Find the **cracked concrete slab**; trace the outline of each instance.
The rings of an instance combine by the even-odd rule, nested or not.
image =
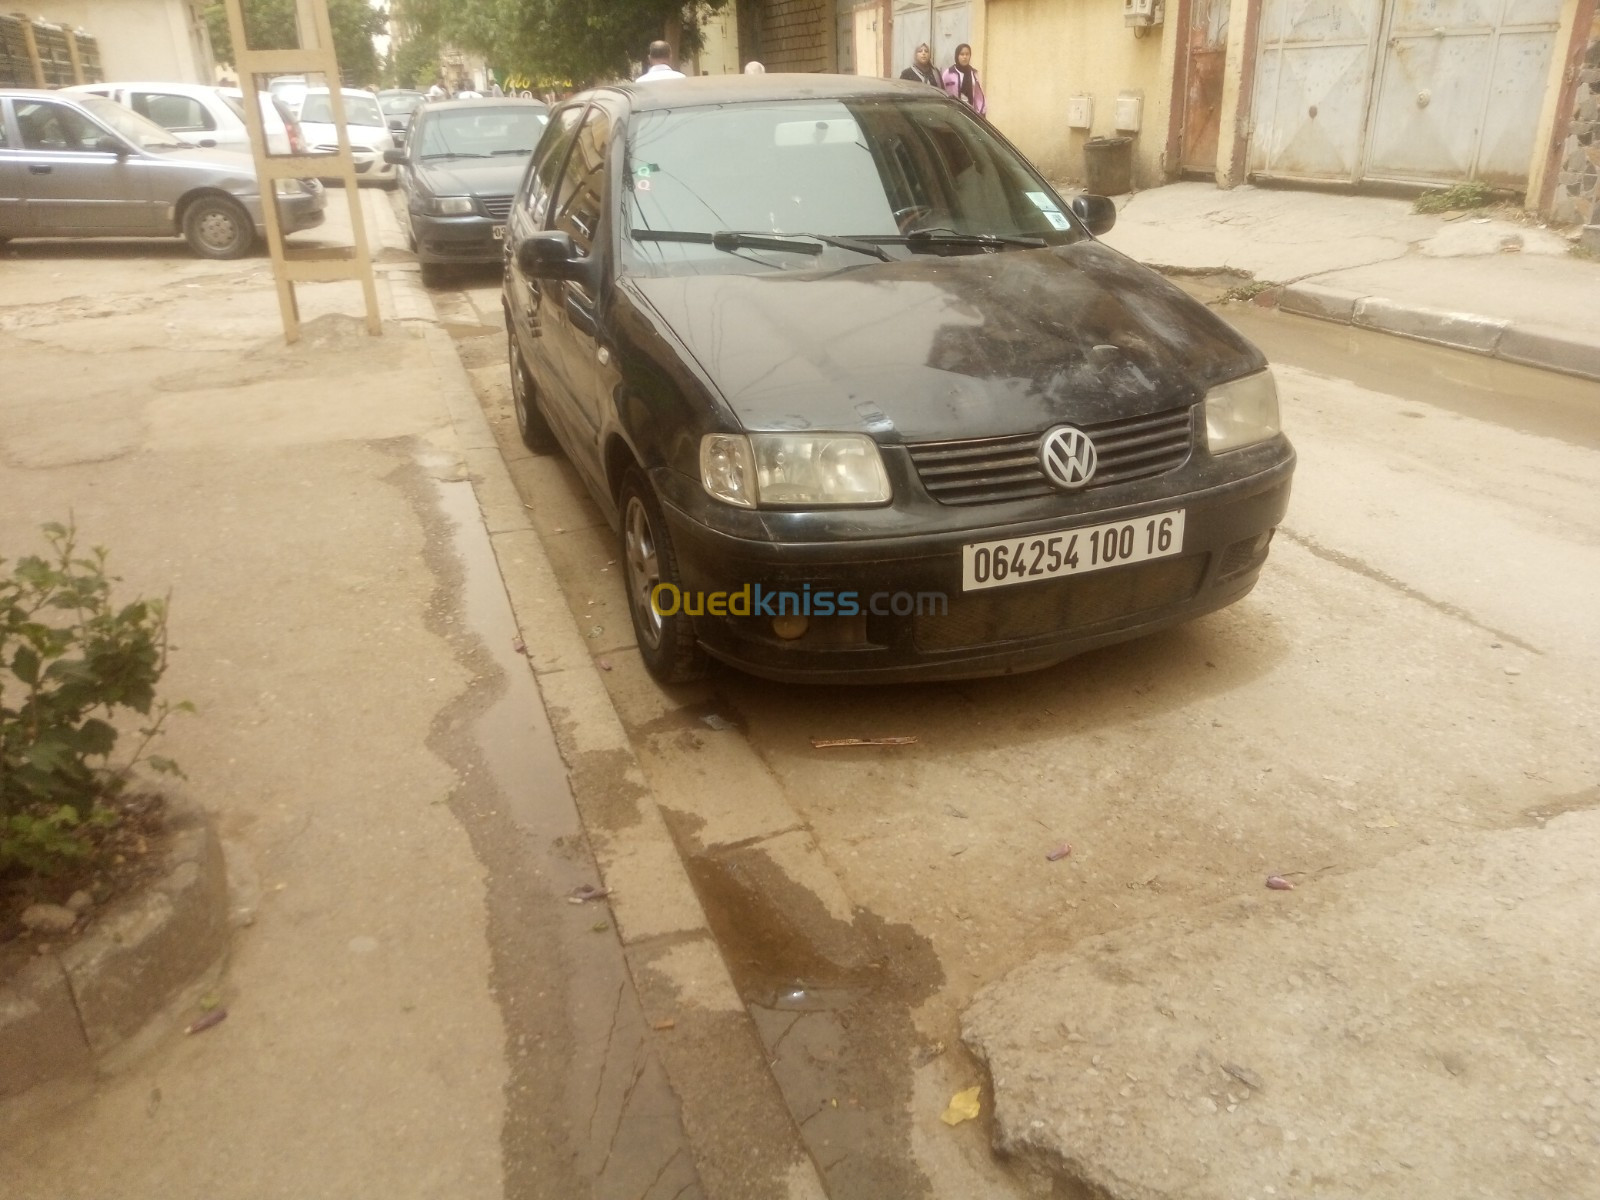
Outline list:
[[[1600,1173],[1600,1039],[1591,1016],[1600,1004],[1600,813],[1590,807],[1540,825],[1442,841],[1341,876],[1301,876],[1294,891],[1266,891],[1259,880],[1242,881],[1239,897],[1185,917],[1130,927],[1033,961],[981,991],[962,1019],[963,1039],[988,1065],[993,1085],[995,1146],[1110,1200],[1204,1200],[1271,1195],[1453,1200],[1467,1196],[1570,1197],[1589,1194]]]

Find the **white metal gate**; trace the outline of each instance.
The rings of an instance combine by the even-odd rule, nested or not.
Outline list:
[[[1498,186],[1521,187],[1525,182],[1558,26],[1559,0],[1263,0],[1249,158],[1250,172],[1267,178],[1428,183],[1480,180]]]
[[[941,70],[953,63],[956,46],[970,41],[970,0],[894,0],[891,75],[896,76],[913,63],[916,45],[928,41],[933,52],[933,61]]]

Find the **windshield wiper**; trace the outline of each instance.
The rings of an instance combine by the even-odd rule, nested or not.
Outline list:
[[[893,261],[893,257],[879,245],[873,242],[842,235],[829,235],[814,233],[808,233],[800,236],[811,237],[830,245],[874,257],[886,262]]]
[[[512,148],[508,149],[499,149],[492,152],[493,156],[504,155],[530,155],[532,152],[532,148]]]
[[[905,235],[875,237],[873,241],[902,244],[913,250],[934,246],[958,246],[963,245],[992,247],[1011,246],[1038,248],[1047,245],[1044,239],[1035,236],[961,232],[945,228],[915,230]]]
[[[820,256],[823,246],[809,235],[756,234],[731,231],[713,232],[637,229],[631,232],[633,239],[641,241],[680,242],[710,245],[717,249],[730,252],[742,248],[787,251]]]
[[[437,152],[433,153],[420,155],[419,159],[423,161],[444,158],[487,158],[491,155],[469,152]]]

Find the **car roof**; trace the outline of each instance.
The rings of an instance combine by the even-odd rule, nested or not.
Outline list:
[[[549,106],[538,100],[507,96],[503,97],[492,97],[486,96],[478,99],[432,101],[423,105],[419,111],[433,112],[466,109],[477,111],[494,107],[510,107],[534,109],[540,111],[548,111]]]
[[[340,89],[343,96],[360,96],[375,97],[375,93],[362,89],[345,87]],[[318,86],[306,88],[306,95],[331,94],[331,89],[325,86]]]
[[[117,80],[108,80],[65,87],[58,90],[67,91],[85,91],[97,88],[121,88],[164,89],[176,92],[216,92],[222,89],[222,85],[185,82],[136,80],[131,81]]]
[[[843,99],[882,96],[937,96],[925,83],[849,75],[767,73],[760,75],[720,75],[603,85],[573,97],[579,99],[610,91],[625,95],[635,112],[729,103],[819,99]]]

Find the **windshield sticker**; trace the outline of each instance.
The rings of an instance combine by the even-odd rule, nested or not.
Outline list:
[[[1057,231],[1067,231],[1070,227],[1070,223],[1065,215],[1056,209],[1052,208],[1043,210],[1043,214]]]
[[[1059,212],[1059,208],[1053,200],[1044,192],[1031,191],[1025,193],[1028,199],[1039,209],[1043,212]]]
[[[641,177],[648,176],[654,172],[659,171],[659,167],[655,164],[646,163],[638,166],[635,173]]]
[[[635,191],[646,192],[652,190],[652,181],[647,177],[641,175],[635,182]]]

